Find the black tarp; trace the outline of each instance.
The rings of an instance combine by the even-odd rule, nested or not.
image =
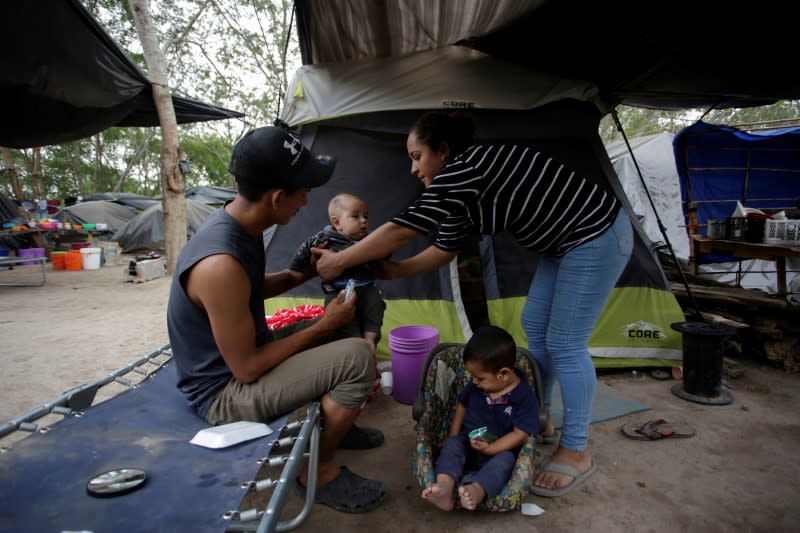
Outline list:
[[[211,205],[221,205],[228,200],[232,200],[235,196],[237,191],[233,188],[214,186],[195,186],[186,190],[185,194],[186,198],[199,202]]]
[[[504,60],[562,77],[589,81],[597,85],[604,102],[659,108],[744,107],[769,104],[781,99],[800,99],[800,71],[795,67],[793,53],[797,48],[795,18],[785,3],[770,0],[740,4],[679,0],[546,0],[525,3],[488,0],[458,2],[399,0],[327,0],[323,2],[296,0],[298,31],[303,64],[344,63],[365,59],[391,57],[454,44],[468,46]]]
[[[75,224],[83,224],[88,223],[95,224],[102,223],[108,225],[108,231],[114,232],[122,228],[132,219],[137,216],[137,211],[129,207],[107,200],[94,200],[76,204],[60,210],[54,217],[63,222],[69,222]]]
[[[113,235],[111,240],[118,242],[123,249],[123,254],[147,249],[164,248],[165,234],[165,228],[163,206],[160,202],[143,211],[130,220]],[[193,236],[206,219],[216,208],[187,198],[186,205],[187,237]]]
[[[152,95],[151,85],[142,71],[82,5],[79,0],[26,0],[0,3],[0,19],[4,27],[0,34],[0,102],[0,146],[19,148],[57,144],[87,137],[113,126],[158,126],[159,122]],[[178,124],[242,117],[243,114],[180,96],[172,97]]]
[[[144,210],[157,203],[161,203],[161,199],[157,198],[140,195],[134,193],[114,192],[103,192],[99,193],[94,193],[84,198],[84,202],[104,200],[139,210]]]

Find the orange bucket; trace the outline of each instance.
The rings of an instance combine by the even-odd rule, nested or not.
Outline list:
[[[77,271],[82,269],[82,256],[79,250],[71,251],[65,254],[65,264],[66,270]]]
[[[50,256],[54,271],[55,270],[66,270],[66,258],[67,252],[51,252],[51,256]]]

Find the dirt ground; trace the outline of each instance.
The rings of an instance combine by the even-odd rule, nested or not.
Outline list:
[[[657,381],[644,372],[601,373],[599,379],[619,391],[651,406],[651,410],[591,425],[591,448],[599,469],[579,490],[555,500],[529,495],[524,500],[544,508],[544,514],[534,517],[513,513],[443,512],[422,501],[409,465],[414,442],[414,428],[410,406],[395,402],[391,396],[381,396],[364,411],[359,424],[381,428],[388,435],[386,445],[372,451],[340,451],[340,461],[358,473],[385,481],[387,494],[382,507],[365,515],[343,515],[318,504],[298,531],[442,532],[559,531],[694,531],[701,532],[758,531],[796,531],[800,518],[800,377],[754,360],[738,360],[746,371],[744,376],[730,380],[733,403],[720,407],[689,402],[672,394],[673,380]],[[64,391],[107,374],[168,342],[165,315],[170,277],[135,284],[124,281],[124,266],[108,267],[93,271],[52,271],[48,265],[47,282],[43,287],[0,287],[0,356],[0,422],[7,422],[61,395]],[[659,418],[688,421],[697,431],[696,437],[645,442],[626,439],[619,430],[623,422]],[[283,514],[286,520],[299,509],[299,499],[292,495]],[[0,283],[30,273],[0,271]],[[545,457],[553,447],[541,447],[539,457]]]

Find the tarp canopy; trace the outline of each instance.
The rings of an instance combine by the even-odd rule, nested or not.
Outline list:
[[[57,144],[87,137],[113,126],[158,126],[159,122],[153,99],[151,85],[146,76],[83,6],[79,0],[27,0],[0,3],[0,15],[4,28],[0,35],[0,73],[0,146],[19,148]],[[178,124],[242,117],[242,113],[221,108],[182,96],[172,96]]]
[[[781,210],[796,214],[800,195],[800,128],[785,128],[776,130],[746,132],[733,127],[699,122],[677,132],[673,142],[673,150],[680,181],[682,213],[688,223],[696,224],[701,233],[705,232],[709,220],[725,220],[733,216],[739,201],[745,208],[756,208],[771,213]],[[759,288],[772,293],[777,292],[774,263],[770,261],[754,260],[718,254],[698,254],[694,261],[710,265],[700,265],[703,272],[736,272],[725,278],[715,277],[720,281],[737,281],[745,288]],[[788,286],[794,291],[799,289],[797,270],[800,264],[795,257],[786,259]]]
[[[164,248],[165,232],[163,209],[161,201],[141,212],[129,221],[112,236],[111,240],[116,241],[122,246],[124,253],[147,249]],[[216,208],[202,203],[186,199],[187,237],[191,237],[196,232],[206,219]]]
[[[728,126],[698,122],[679,131],[673,142],[674,154],[680,179],[684,215],[688,216],[689,203],[696,203],[697,224],[705,224],[710,219],[726,219],[734,215],[737,200],[747,207],[776,210],[797,208],[796,203],[800,197],[800,128],[785,128],[780,130],[747,132]]]
[[[674,0],[667,1],[613,0],[543,0],[524,2],[513,0],[475,0],[460,2],[441,0],[325,0],[296,0],[299,37],[303,64],[348,63],[361,60],[390,57],[457,44],[483,51],[494,57],[564,78],[585,80],[597,86],[604,101],[659,108],[742,107],[769,104],[781,99],[800,99],[800,70],[795,69],[788,51],[797,49],[793,16],[783,2],[763,1],[737,8],[727,3]]]
[[[682,174],[687,175],[687,161],[692,161],[691,182],[699,186],[697,212],[705,216],[729,218],[737,199],[751,207],[758,202],[744,197],[743,192],[770,194],[772,199],[760,207],[788,208],[794,206],[798,194],[797,183],[800,178],[800,166],[780,167],[790,162],[777,149],[771,172],[780,172],[783,178],[778,180],[767,179],[748,187],[745,168],[735,172],[736,165],[743,165],[746,160],[742,148],[735,148],[745,140],[761,139],[753,148],[757,150],[775,150],[776,136],[784,138],[779,142],[792,153],[800,153],[800,139],[787,130],[751,134],[716,125],[700,124],[685,129],[677,136],[667,132],[629,139],[633,157],[622,140],[606,145],[610,160],[635,213],[640,220],[649,238],[654,242],[665,241],[659,225],[660,218],[676,256],[683,265],[688,265],[690,251],[684,197],[688,190],[686,178],[679,177],[675,148],[682,145],[681,162]],[[742,259],[710,254],[694,258],[700,263],[699,271],[704,277],[722,283],[757,289],[773,294],[777,292],[777,280],[774,261]],[[789,287],[800,286],[800,271],[800,260],[788,257],[786,281]],[[658,220],[651,206],[634,163],[634,157],[658,213]],[[767,168],[751,170],[751,176],[756,180]],[[697,231],[704,234],[707,229],[700,224]],[[726,197],[711,200],[719,194]],[[797,146],[791,149],[792,139]],[[783,201],[778,200],[779,195],[784,195]]]

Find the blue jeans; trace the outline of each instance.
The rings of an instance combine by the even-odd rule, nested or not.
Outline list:
[[[610,294],[631,256],[633,245],[633,230],[627,214],[621,208],[614,224],[601,235],[573,249],[562,257],[540,257],[521,318],[523,328],[527,336],[529,349],[538,362],[544,382],[544,410],[549,414],[554,380],[558,379],[561,388],[564,416],[560,445],[569,450],[582,451],[587,448],[592,403],[596,382],[595,370],[588,349],[588,341]]]
[[[505,451],[492,456],[485,455],[473,450],[470,446],[468,438],[462,435],[455,435],[447,438],[438,457],[435,470],[436,474],[445,474],[453,478],[457,486],[465,485],[474,482],[480,484],[486,493],[486,500],[496,496],[508,482],[511,476],[516,459],[516,454],[511,451]]]

